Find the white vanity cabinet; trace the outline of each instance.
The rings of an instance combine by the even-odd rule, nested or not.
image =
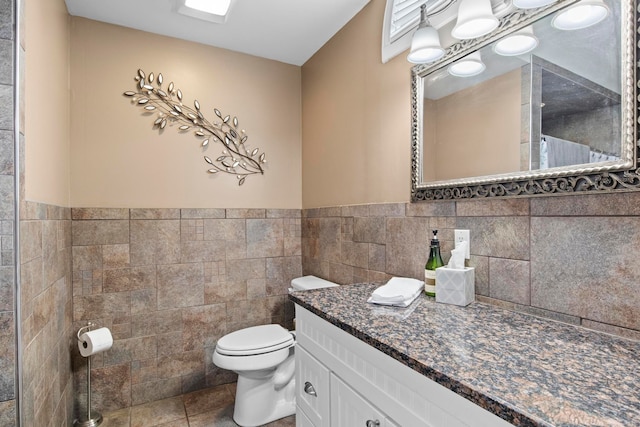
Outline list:
[[[506,427],[510,424],[371,346],[349,334],[300,306],[296,305],[296,335],[297,339],[296,358],[297,427],[461,427],[465,426],[484,427]]]

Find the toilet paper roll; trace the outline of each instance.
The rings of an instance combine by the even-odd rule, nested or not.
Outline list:
[[[109,329],[105,327],[103,327],[82,334],[78,343],[78,347],[81,355],[84,357],[88,357],[97,353],[110,349],[113,343],[113,339]]]

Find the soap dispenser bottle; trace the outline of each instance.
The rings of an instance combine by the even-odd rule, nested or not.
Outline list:
[[[435,297],[436,288],[435,284],[436,274],[436,269],[444,265],[440,252],[440,244],[437,236],[438,230],[433,230],[433,237],[431,241],[429,257],[425,266],[425,292],[427,296]]]

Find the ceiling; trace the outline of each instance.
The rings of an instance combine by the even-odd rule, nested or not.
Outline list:
[[[65,0],[68,11],[72,15],[218,47],[299,66],[303,64],[363,8],[370,0],[234,0],[225,24],[212,23],[180,14],[176,11],[181,0]]]

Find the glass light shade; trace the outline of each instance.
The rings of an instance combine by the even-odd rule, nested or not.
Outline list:
[[[216,15],[223,16],[228,12],[230,6],[231,0],[184,0],[184,6],[204,12]]]
[[[583,0],[557,13],[552,20],[552,26],[561,30],[576,30],[586,28],[599,23],[607,17],[609,13],[609,9],[602,0]]]
[[[513,0],[513,5],[518,8],[523,9],[529,9],[543,7],[553,3],[558,0]]]
[[[488,34],[498,27],[499,23],[498,19],[493,14],[490,0],[461,0],[458,11],[458,16],[456,24],[451,33],[453,37],[462,40],[476,38]]]
[[[539,42],[533,33],[533,31],[530,27],[507,36],[495,43],[493,50],[498,54],[504,56],[517,56],[531,51],[537,47]]]
[[[486,68],[485,64],[482,61],[481,56],[479,50],[469,55],[452,64],[448,67],[448,71],[451,75],[459,77],[469,77],[477,75],[483,72]]]
[[[443,57],[446,51],[441,46],[438,32],[433,26],[420,26],[413,35],[412,39],[410,52],[407,57],[407,60],[412,63],[427,63],[435,61]]]

